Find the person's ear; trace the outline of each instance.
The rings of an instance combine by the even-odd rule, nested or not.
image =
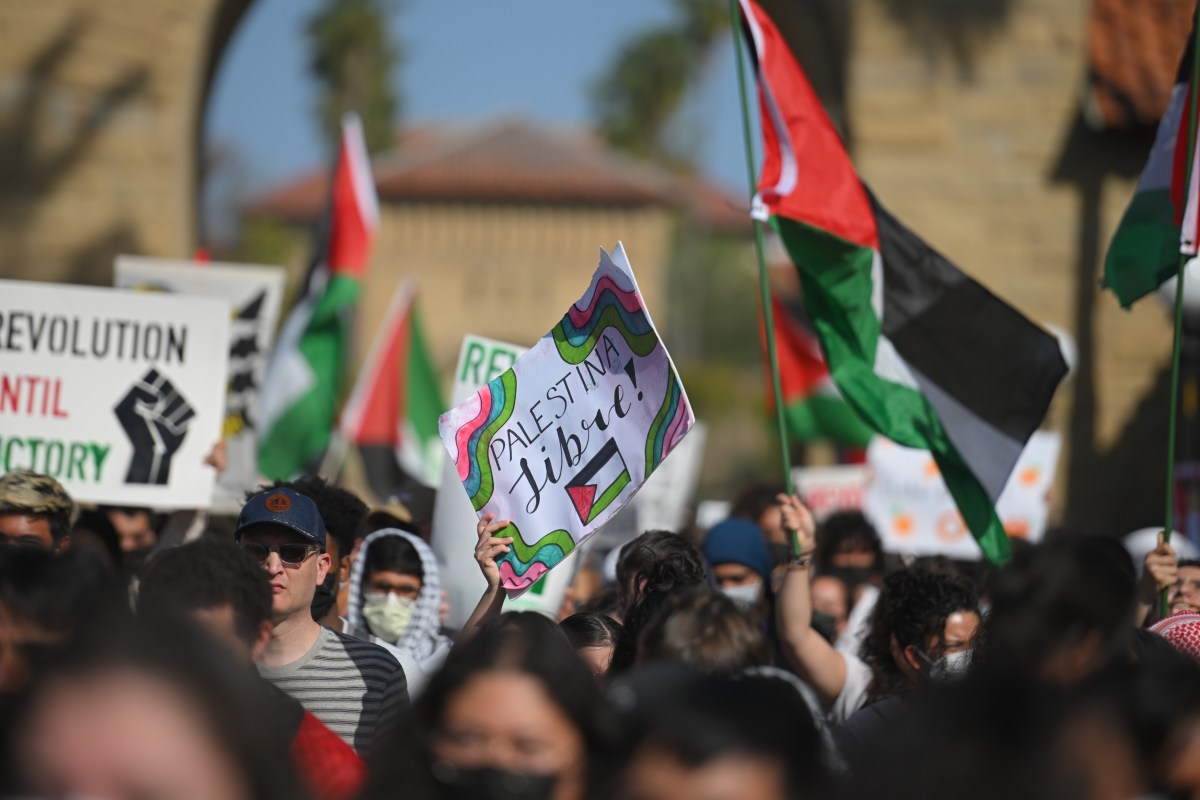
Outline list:
[[[71,538],[69,532],[61,539],[56,544],[53,549],[54,553],[59,554],[67,552],[71,546]]]
[[[331,557],[328,553],[323,552],[318,554],[317,566],[318,564],[317,585],[323,583],[331,567],[332,562]]]
[[[906,663],[915,673],[919,673],[925,670],[927,666],[921,657],[916,647],[912,645],[908,645],[903,648],[902,655]]]
[[[270,640],[273,629],[273,622],[270,620],[264,620],[260,625],[254,642],[251,648],[251,657],[253,662],[258,662],[265,652]]]

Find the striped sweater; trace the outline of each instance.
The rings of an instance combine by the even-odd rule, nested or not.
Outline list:
[[[394,657],[383,648],[322,627],[317,640],[311,649],[291,664],[274,667],[259,666],[259,672],[267,680],[298,701],[309,711],[364,756],[370,751],[377,730],[392,723],[408,707],[409,699],[404,671]]]

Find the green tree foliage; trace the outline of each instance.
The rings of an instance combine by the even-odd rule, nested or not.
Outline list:
[[[645,32],[629,41],[618,53],[608,72],[593,87],[593,104],[600,131],[611,144],[634,155],[681,167],[687,166],[666,140],[667,126],[694,81],[700,77],[719,37],[729,28],[729,9],[726,0],[675,0],[676,19],[666,26]]]
[[[331,146],[339,142],[341,116],[348,111],[357,111],[362,118],[367,148],[373,153],[388,149],[392,144],[400,103],[391,79],[393,68],[401,57],[401,46],[390,37],[387,24],[388,14],[396,9],[397,0],[324,0],[320,8],[309,20],[307,31],[310,49],[310,68],[320,85],[317,107],[318,123]]]

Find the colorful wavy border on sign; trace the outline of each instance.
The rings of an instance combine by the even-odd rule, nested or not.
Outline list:
[[[508,420],[515,408],[516,396],[516,374],[510,369],[491,381],[477,392],[480,403],[480,410],[474,418],[459,428],[455,435],[456,448],[455,467],[476,511],[480,510],[490,499],[493,491],[493,479],[487,451],[491,439]]]
[[[663,401],[650,428],[646,442],[646,466],[645,473],[648,477],[687,431],[690,411],[680,383],[676,375],[671,370]]]
[[[610,327],[617,330],[635,354],[644,357],[653,351],[659,340],[642,306],[640,297],[635,290],[621,287],[610,276],[604,276],[596,285],[590,298],[586,297],[570,308],[552,332],[560,356],[569,364],[579,364],[593,352],[601,334]]]
[[[560,529],[547,534],[532,545],[526,544],[516,524],[511,524],[506,528],[496,533],[496,537],[512,537],[513,541],[509,552],[497,561],[501,576],[502,585],[508,590],[519,590],[529,588],[544,574],[560,562],[575,549],[575,543],[567,531]]]

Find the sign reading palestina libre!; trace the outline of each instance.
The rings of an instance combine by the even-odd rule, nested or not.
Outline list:
[[[120,290],[0,280],[0,473],[24,468],[55,477],[76,501],[167,509],[208,506],[213,494],[214,472],[203,460],[220,437],[227,373],[230,304],[220,299],[147,294]]]
[[[543,338],[511,367],[439,419],[440,434],[476,513],[512,521],[496,536],[513,538],[512,546],[499,562],[503,586],[512,596],[525,591],[603,526],[634,494],[694,425],[694,416],[678,374],[648,314],[621,243],[610,256],[602,250],[600,263],[585,294]]]

